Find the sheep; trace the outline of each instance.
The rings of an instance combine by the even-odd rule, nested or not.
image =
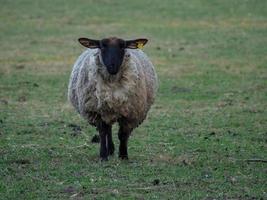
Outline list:
[[[68,99],[79,114],[98,130],[100,138],[100,157],[102,161],[107,160],[109,155],[113,155],[115,149],[112,139],[112,125],[117,121],[119,125],[118,137],[120,142],[119,149],[119,158],[124,159],[128,159],[128,152],[127,147],[128,139],[133,129],[139,126],[145,119],[150,108],[154,101],[158,85],[157,75],[153,65],[149,59],[140,48],[147,44],[148,39],[125,40],[115,37],[111,37],[100,40],[94,40],[86,38],[79,38],[80,44],[87,48],[79,57],[75,63],[71,75],[68,90]]]

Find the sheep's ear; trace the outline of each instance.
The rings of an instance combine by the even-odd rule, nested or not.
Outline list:
[[[94,40],[86,38],[80,38],[77,40],[81,43],[80,44],[88,48],[100,48],[100,41],[98,40]]]
[[[148,41],[147,39],[141,38],[142,39],[131,40],[127,40],[126,43],[126,48],[135,49],[139,48],[139,49],[143,48],[143,47]]]

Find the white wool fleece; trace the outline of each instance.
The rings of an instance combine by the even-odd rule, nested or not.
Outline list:
[[[68,90],[68,96],[69,100],[77,111],[92,125],[96,125],[97,121],[101,119],[108,124],[112,124],[122,117],[126,118],[131,128],[137,127],[146,117],[148,111],[154,101],[156,92],[158,85],[157,77],[153,65],[143,51],[139,49],[126,49],[125,56],[119,71],[116,75],[110,75],[102,63],[99,49],[88,49],[82,53],[74,65],[71,75]]]

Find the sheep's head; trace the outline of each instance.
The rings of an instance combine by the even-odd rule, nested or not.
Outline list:
[[[110,37],[112,38],[107,38],[100,40],[94,40],[86,38],[79,38],[79,42],[84,46],[88,48],[94,49],[95,48],[99,48],[101,53],[101,60],[102,64],[106,67],[108,72],[112,75],[114,75],[118,73],[123,61],[125,53],[125,48],[135,49],[143,47],[147,42],[149,40],[145,39],[127,40],[125,40],[114,37]]]

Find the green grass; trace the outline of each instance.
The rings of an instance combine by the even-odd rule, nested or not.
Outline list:
[[[226,0],[222,1],[204,0],[173,0],[167,1],[153,0],[118,1],[94,0],[65,1],[61,0],[18,0],[14,1],[1,1],[0,14],[0,154],[0,199],[189,199],[267,199],[267,179],[266,162],[246,162],[247,159],[267,159],[267,12],[267,0]],[[102,38],[113,35],[128,39],[146,36],[150,41],[144,50],[155,64],[160,80],[160,87],[156,102],[150,112],[147,120],[134,132],[129,142],[129,161],[121,161],[115,156],[105,163],[99,162],[98,153],[99,146],[90,142],[96,131],[80,118],[67,101],[67,85],[72,66],[78,56],[84,49],[77,42],[78,37]],[[114,127],[114,139],[118,150],[117,127]]]

